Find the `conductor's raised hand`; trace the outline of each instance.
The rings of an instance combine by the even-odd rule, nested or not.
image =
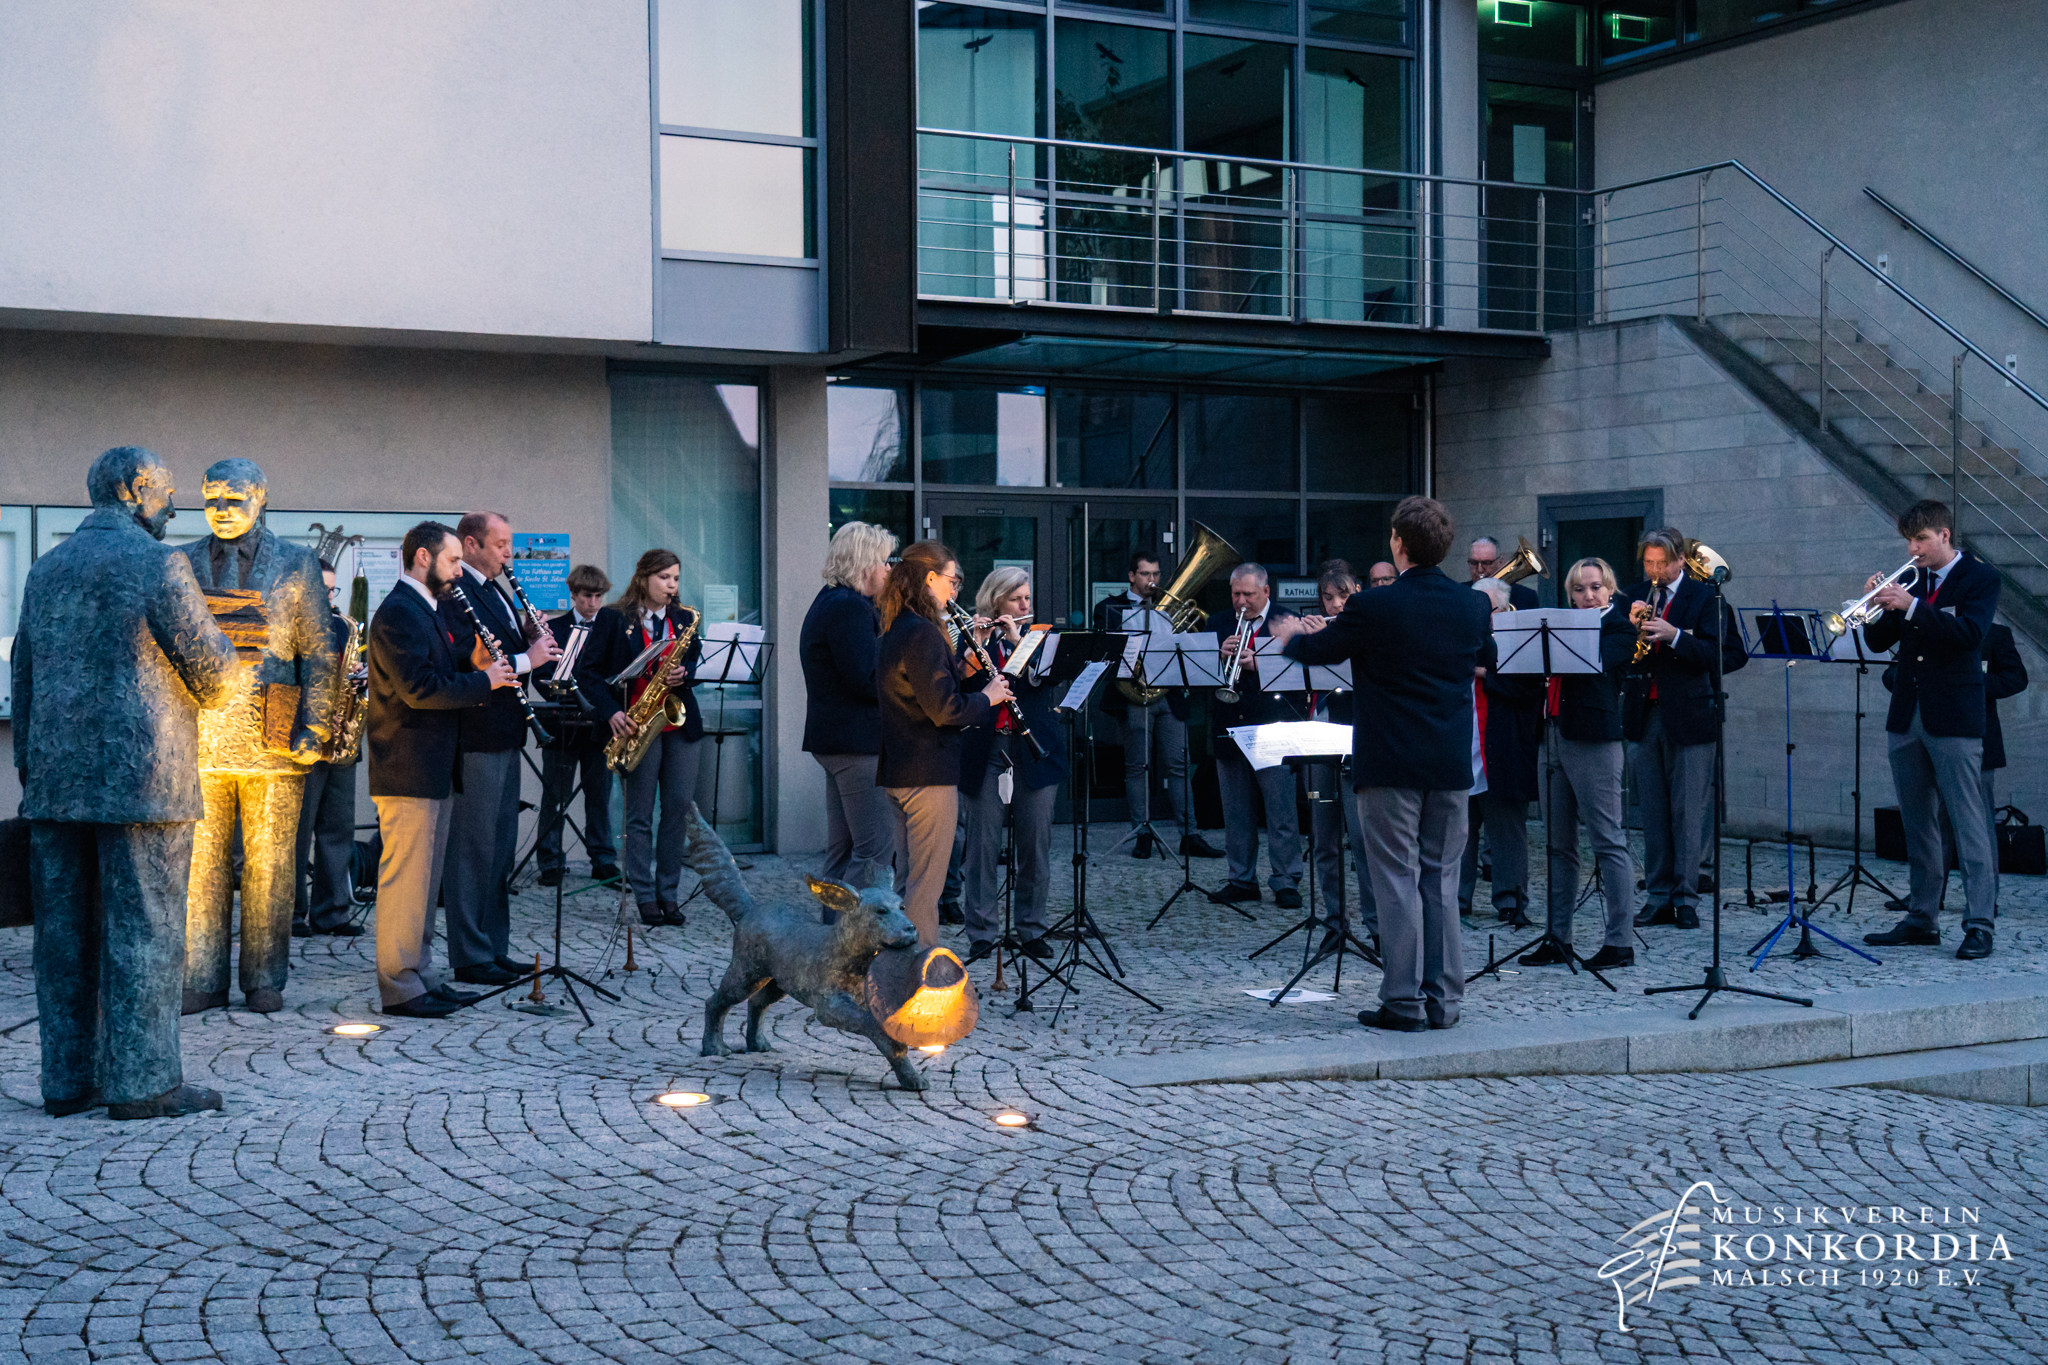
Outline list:
[[[1007,678],[998,672],[982,690],[982,695],[988,699],[992,705],[999,706],[1012,701],[1014,697]]]

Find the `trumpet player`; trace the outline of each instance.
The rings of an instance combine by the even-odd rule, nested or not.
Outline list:
[[[1644,831],[1646,903],[1634,919],[1635,925],[1673,924],[1682,929],[1698,929],[1699,868],[1711,825],[1715,740],[1722,716],[1713,678],[1718,650],[1723,673],[1736,671],[1747,662],[1731,613],[1724,607],[1716,621],[1714,590],[1686,574],[1684,537],[1669,527],[1646,532],[1637,545],[1646,578],[1628,590],[1630,620],[1639,635],[1623,697],[1623,736],[1631,745]]]
[[[625,800],[624,869],[644,926],[684,925],[678,890],[687,846],[687,814],[695,798],[703,727],[701,709],[690,692],[692,673],[702,654],[701,632],[664,665],[659,655],[628,683],[624,703],[629,709],[664,666],[670,686],[679,689],[687,709],[681,726],[666,726],[641,763],[622,779]],[[678,604],[681,564],[676,553],[657,547],[641,554],[630,580],[610,609],[620,617],[625,644],[623,666],[655,643],[677,640],[691,621]],[[611,738],[634,733],[634,722],[625,710],[612,710],[605,719]],[[658,833],[654,824],[657,798],[661,809]]]
[[[1946,876],[1936,795],[1949,814],[1965,889],[1964,938],[1955,956],[1967,961],[1992,955],[1997,863],[1990,814],[1980,779],[1987,714],[1982,654],[2002,589],[1999,574],[1954,546],[1951,509],[1937,501],[1923,500],[1908,508],[1897,523],[1916,567],[1907,580],[1880,587],[1873,577],[1866,590],[1883,613],[1864,628],[1865,643],[1877,650],[1897,648],[1896,667],[1886,725],[1891,766],[1908,846],[1910,871],[1907,915],[1891,930],[1865,936],[1872,945],[1939,945],[1939,893]]]
[[[460,713],[460,779],[451,802],[443,890],[449,962],[458,983],[488,986],[505,985],[525,974],[525,968],[509,956],[509,877],[517,843],[521,752],[527,735],[523,695],[517,687],[494,690],[486,706]],[[512,528],[503,514],[473,510],[456,523],[463,564],[454,588],[496,639],[519,678],[560,655],[553,638],[536,623],[524,624],[511,598],[498,581],[512,553]],[[460,657],[480,639],[461,603],[453,594],[440,602],[440,615]]]
[[[1299,718],[1285,699],[1261,690],[1253,651],[1257,640],[1270,636],[1275,622],[1295,617],[1293,610],[1272,603],[1267,571],[1259,564],[1243,563],[1230,576],[1231,611],[1212,614],[1206,628],[1219,636],[1221,662],[1227,676],[1231,662],[1243,653],[1235,689],[1240,699],[1229,704],[1220,700],[1213,706],[1215,751],[1226,832],[1227,884],[1209,895],[1216,904],[1257,903],[1262,898],[1257,879],[1258,832],[1254,810],[1254,792],[1263,793],[1270,884],[1278,907],[1293,910],[1303,905],[1297,886],[1302,869],[1293,772],[1283,765],[1256,771],[1228,733],[1229,728]]]

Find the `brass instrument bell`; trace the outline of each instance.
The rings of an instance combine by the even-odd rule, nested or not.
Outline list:
[[[1539,552],[1524,537],[1518,537],[1519,545],[1513,556],[1490,576],[1512,585],[1530,576],[1547,576],[1547,568]]]

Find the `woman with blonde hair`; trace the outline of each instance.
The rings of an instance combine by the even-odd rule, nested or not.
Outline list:
[[[891,881],[897,831],[894,807],[875,781],[880,747],[876,676],[881,619],[874,603],[887,579],[897,537],[882,527],[850,520],[833,533],[823,573],[824,583],[804,619],[798,647],[808,695],[802,746],[823,769],[826,779],[827,847],[818,875],[862,888],[886,885]]]
[[[1065,766],[1063,738],[1053,711],[1053,689],[1016,677],[1010,683],[1024,720],[1046,751],[1040,758],[1023,742],[1007,710],[997,712],[992,723],[968,728],[962,736],[959,786],[965,813],[963,908],[970,945],[969,962],[990,954],[1001,935],[999,855],[1002,843],[1006,804],[1014,823],[1015,851],[1014,919],[1025,953],[1044,961],[1054,955],[1043,939],[1047,926],[1045,910],[1051,881],[1050,847],[1053,806]],[[1030,572],[1014,565],[997,568],[985,578],[976,596],[977,638],[1000,669],[1007,663],[1034,614]],[[1008,800],[1001,791],[1005,773],[1010,776]]]
[[[938,944],[938,902],[945,881],[958,814],[961,727],[990,723],[995,708],[1012,695],[1000,675],[975,692],[965,684],[962,666],[944,628],[946,609],[960,590],[961,576],[953,551],[938,541],[920,541],[906,547],[890,571],[879,600],[883,633],[878,650],[876,683],[880,739],[876,781],[896,807],[906,861],[904,903],[924,946]]]
[[[680,728],[653,721],[663,729],[639,766],[622,778],[626,818],[623,846],[624,868],[645,926],[685,924],[678,891],[687,843],[687,813],[695,798],[703,725],[701,710],[691,694],[691,673],[703,650],[701,629],[688,647],[666,665],[667,682],[681,693],[688,710]],[[667,549],[650,549],[639,557],[629,582],[612,606],[624,619],[624,656],[630,661],[655,642],[678,639],[699,616],[678,605],[681,569],[679,557]],[[624,706],[629,710],[649,686],[661,666],[658,657],[625,685]],[[621,711],[609,720],[614,736],[631,732],[632,721]],[[657,798],[661,808],[658,836],[653,825]]]

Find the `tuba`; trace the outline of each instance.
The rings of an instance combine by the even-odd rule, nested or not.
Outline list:
[[[1512,585],[1530,576],[1546,576],[1547,568],[1538,551],[1524,537],[1519,537],[1519,548],[1509,560],[1490,576]]]
[[[637,727],[627,734],[610,737],[605,748],[606,766],[621,777],[635,770],[645,759],[658,735],[668,728],[681,725],[688,712],[684,696],[668,682],[666,675],[670,662],[687,654],[703,617],[696,608],[683,607],[689,618],[685,627],[659,656],[648,666],[649,681],[639,697],[625,712]]]
[[[1187,633],[1201,621],[1201,612],[1193,596],[1218,569],[1238,560],[1237,552],[1224,538],[1199,522],[1192,522],[1194,535],[1192,547],[1171,581],[1154,599],[1154,609],[1166,615],[1175,633]],[[1163,695],[1166,689],[1146,686],[1141,674],[1136,677],[1118,679],[1115,686],[1131,701],[1147,706]]]
[[[362,656],[362,628],[354,618],[343,614],[347,634],[334,677],[330,737],[320,757],[331,765],[346,765],[358,761],[367,700],[368,668]]]

